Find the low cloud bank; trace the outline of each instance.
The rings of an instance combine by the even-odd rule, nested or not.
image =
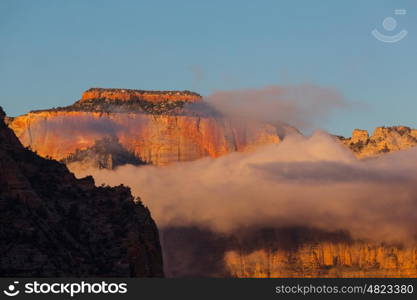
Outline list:
[[[357,160],[352,153],[331,136],[323,132],[316,132],[310,137],[295,135],[287,136],[282,143],[263,147],[249,153],[235,153],[215,159],[207,158],[192,162],[180,163],[165,167],[146,166],[138,167],[127,165],[114,170],[90,170],[78,176],[93,174],[97,184],[105,183],[111,185],[124,184],[130,186],[134,194],[141,197],[143,202],[149,207],[160,229],[176,226],[195,226],[222,233],[228,233],[245,228],[300,226],[312,227],[327,230],[348,230],[353,238],[383,241],[397,241],[408,242],[416,237],[417,201],[417,178],[415,170],[417,166],[417,149],[402,151],[363,161]]]

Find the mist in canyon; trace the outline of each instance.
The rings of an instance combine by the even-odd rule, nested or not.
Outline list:
[[[226,253],[250,253],[262,249],[282,250],[294,254],[302,244],[344,243],[349,244],[356,240],[375,245],[380,244],[414,246],[416,234],[415,220],[417,216],[417,194],[416,183],[417,149],[401,151],[376,158],[360,161],[336,139],[324,132],[317,131],[310,138],[299,135],[288,136],[279,144],[262,147],[248,153],[233,153],[216,159],[208,158],[161,167],[151,166],[139,167],[128,165],[113,170],[92,170],[81,175],[92,174],[98,184],[116,185],[122,184],[130,186],[134,195],[140,196],[144,204],[149,207],[160,229],[165,261],[165,271],[168,276],[230,276],[223,265]],[[260,261],[264,263],[271,258],[265,258]],[[293,273],[282,273],[284,277]]]
[[[303,226],[339,230],[348,230],[356,238],[366,238],[404,241],[415,233],[412,220],[416,215],[411,207],[417,206],[416,191],[414,187],[416,176],[414,170],[417,164],[416,150],[412,149],[360,161],[332,135],[318,129],[310,136],[304,136],[296,132],[289,133],[280,143],[255,148],[248,152],[236,152],[215,159],[205,158],[189,162],[176,163],[163,167],[126,165],[113,170],[89,170],[76,175],[80,176],[92,174],[97,182],[111,185],[126,184],[149,206],[160,227],[175,226],[197,226],[220,232],[230,232],[244,227],[263,226]],[[261,89],[253,89],[223,92],[217,92],[207,97],[208,103],[225,114],[244,119],[250,119],[312,126],[331,114],[334,110],[350,106],[349,102],[336,90],[308,85],[289,87],[272,86]]]
[[[148,206],[160,227],[193,226],[222,233],[227,233],[249,228],[303,226],[328,230],[346,230],[356,239],[366,239],[391,242],[409,242],[416,234],[415,221],[417,214],[417,196],[416,181],[417,149],[407,150],[360,162],[353,154],[327,133],[318,131],[310,137],[296,136],[288,136],[279,144],[266,146],[249,153],[234,153],[215,159],[208,158],[161,167],[150,166],[138,167],[129,165],[120,167],[113,171],[107,170],[91,170],[78,176],[92,174],[98,184],[103,183],[113,185],[123,184],[131,187],[134,194],[141,197],[142,201]]]

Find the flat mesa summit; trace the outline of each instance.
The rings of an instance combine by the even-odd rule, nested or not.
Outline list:
[[[132,101],[139,100],[146,101],[156,103],[166,101],[170,101],[175,102],[179,101],[192,103],[201,101],[202,97],[198,94],[193,92],[187,91],[151,91],[131,89],[100,88],[91,88],[83,93],[82,97],[80,102],[97,99],[107,99],[111,100]]]

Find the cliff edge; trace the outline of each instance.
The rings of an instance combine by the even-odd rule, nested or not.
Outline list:
[[[148,209],[138,201],[134,201],[129,188],[123,186],[113,187],[95,187],[92,177],[77,179],[68,170],[65,165],[53,160],[42,158],[22,146],[17,138],[4,122],[5,114],[0,107],[0,253],[0,276],[8,277],[163,277],[162,257],[158,231]]]
[[[125,101],[140,100],[152,102],[156,102],[171,101],[196,102],[201,101],[202,97],[198,94],[193,92],[187,91],[151,91],[131,89],[103,88],[91,88],[84,92],[80,101],[82,102],[89,100],[99,99],[120,100]]]

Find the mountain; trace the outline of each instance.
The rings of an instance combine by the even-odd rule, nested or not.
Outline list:
[[[25,147],[29,147],[43,157],[47,157],[66,162],[74,171],[91,167],[96,168],[112,168],[126,163],[164,165],[180,161],[189,161],[208,156],[217,157],[235,151],[248,151],[262,145],[280,142],[287,132],[296,130],[285,125],[276,125],[225,117],[205,102],[199,94],[188,91],[146,91],[142,90],[93,88],[84,92],[81,99],[69,106],[35,111],[13,118],[6,118],[7,123]],[[377,127],[371,137],[365,130],[355,129],[350,138],[338,137],[341,142],[354,152],[357,157],[363,158],[417,146],[417,130],[402,126],[393,127]],[[115,154],[115,148],[102,141],[111,141],[119,146]]]
[[[54,160],[42,158],[23,146],[4,122],[5,114],[0,107],[0,254],[0,276],[7,277],[96,277],[100,276],[123,277],[163,277],[162,256],[157,227],[151,217],[149,210],[138,201],[134,201],[129,188],[123,186],[113,187],[95,187],[93,177],[77,179],[67,169],[65,165]]]
[[[352,137],[348,138],[338,137],[342,142],[354,152],[357,157],[362,158],[370,157],[389,152],[411,148],[417,145],[417,129],[412,129],[405,126],[394,126],[392,127],[377,127],[370,137],[369,134],[366,130],[356,129],[352,132]]]
[[[24,146],[29,147],[43,157],[49,157],[59,160],[64,160],[75,154],[77,150],[85,150],[104,138],[111,138],[118,141],[123,148],[132,153],[141,161],[157,165],[165,165],[173,162],[194,160],[205,156],[216,157],[235,151],[246,151],[260,145],[280,142],[279,129],[274,125],[231,119],[224,117],[203,101],[200,95],[187,91],[149,91],[118,89],[103,89],[95,88],[85,91],[81,99],[70,106],[32,112],[15,118],[9,118],[8,123]]]

